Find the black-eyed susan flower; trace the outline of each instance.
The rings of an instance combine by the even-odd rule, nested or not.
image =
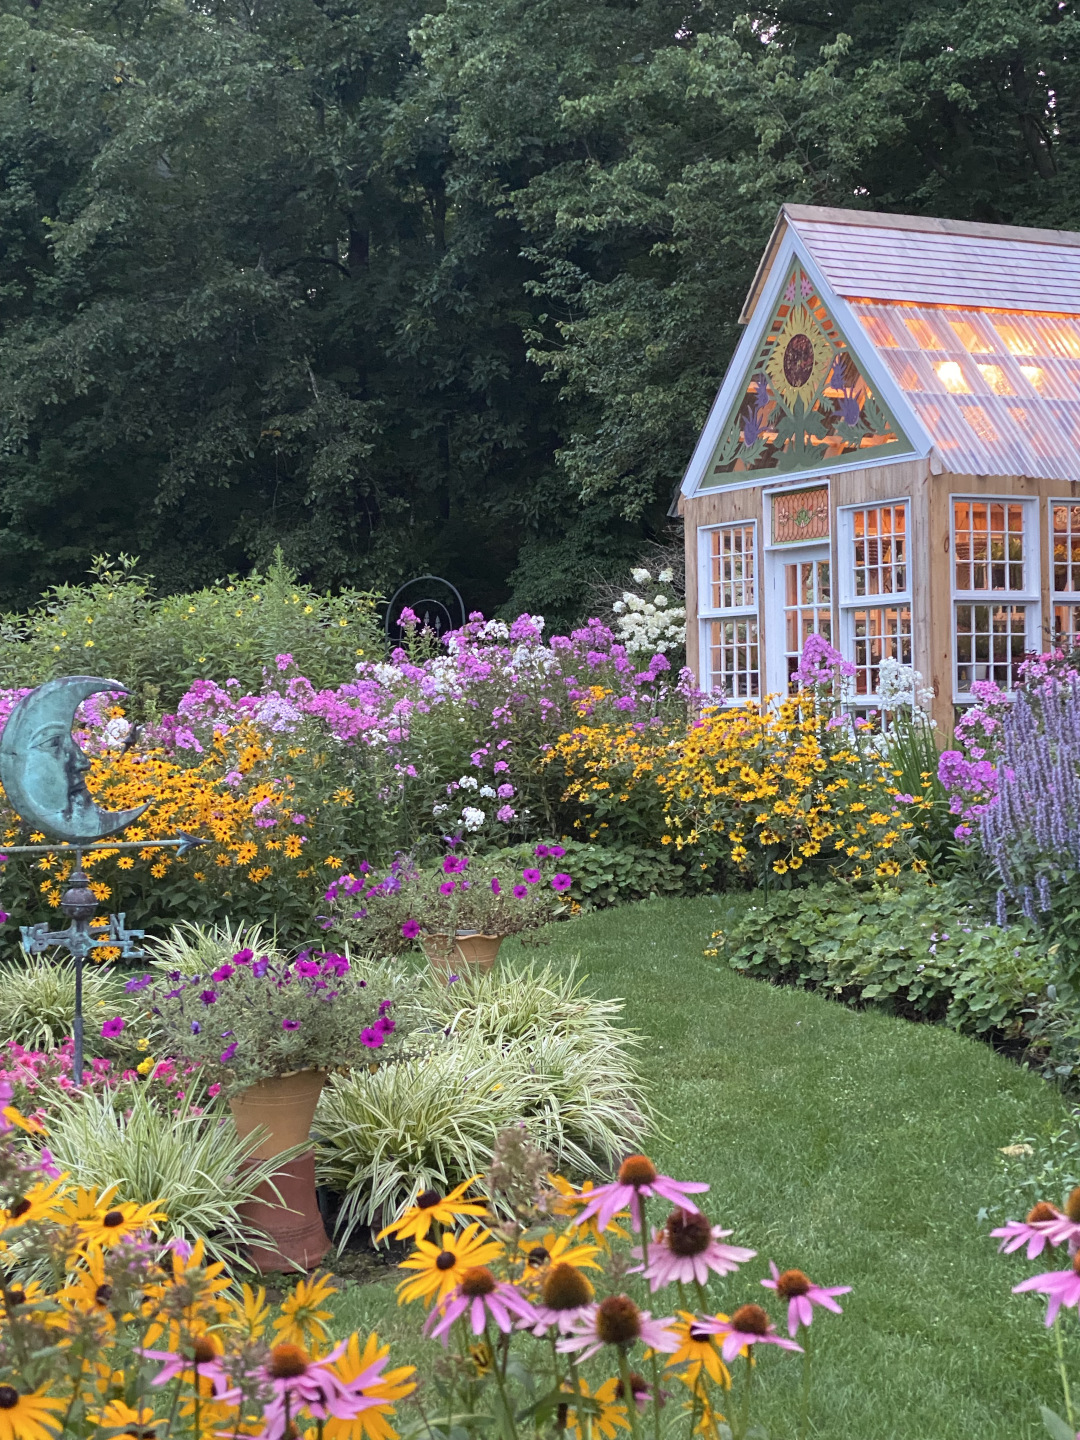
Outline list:
[[[599,1435],[605,1440],[614,1440],[617,1429],[631,1430],[625,1405],[618,1400],[619,1380],[614,1377],[607,1379],[593,1391],[579,1374],[576,1378],[576,1389],[568,1382],[564,1382],[563,1389],[567,1396],[565,1404],[565,1429],[575,1435],[582,1433],[582,1415],[590,1422],[590,1431],[593,1436]]]
[[[415,1251],[403,1262],[401,1268],[418,1271],[417,1275],[402,1282],[398,1288],[399,1304],[431,1296],[438,1302],[457,1285],[464,1270],[472,1266],[484,1265],[500,1257],[505,1247],[475,1221],[459,1234],[444,1233],[438,1245],[426,1240],[418,1240]]]
[[[156,1208],[157,1202],[140,1205],[130,1202],[119,1202],[114,1199],[117,1186],[112,1186],[96,1195],[92,1189],[79,1187],[74,1196],[67,1197],[55,1212],[59,1220],[76,1226],[84,1243],[108,1247],[122,1239],[142,1231],[154,1229],[156,1222],[167,1219],[165,1212]]]
[[[715,1334],[711,1330],[702,1328],[692,1313],[678,1310],[675,1320],[669,1323],[669,1329],[680,1339],[679,1347],[669,1354],[666,1364],[668,1368],[677,1369],[681,1377],[693,1388],[703,1372],[719,1387],[729,1390],[731,1383],[730,1373],[722,1358]],[[720,1322],[725,1322],[730,1318],[719,1311],[713,1318]]]
[[[162,1423],[150,1406],[144,1405],[134,1408],[121,1399],[115,1399],[108,1402],[99,1413],[89,1417],[95,1425],[104,1430],[121,1432],[124,1440],[156,1440],[157,1428]]]
[[[290,1342],[314,1350],[329,1337],[325,1322],[334,1318],[331,1310],[318,1308],[337,1290],[328,1274],[316,1274],[300,1281],[288,1297],[281,1303],[280,1314],[274,1322],[275,1343]]]
[[[395,1403],[412,1393],[416,1387],[410,1377],[415,1373],[415,1366],[404,1366],[382,1373],[389,1354],[389,1345],[380,1346],[377,1333],[372,1332],[361,1350],[358,1334],[349,1337],[344,1350],[330,1367],[334,1374],[344,1382],[353,1394],[359,1390],[368,1402],[367,1406],[351,1419],[330,1417],[323,1424],[323,1440],[397,1440],[397,1434],[386,1418],[393,1414]]]
[[[39,1223],[52,1220],[63,1220],[65,1215],[63,1190],[67,1177],[61,1176],[53,1179],[42,1181],[29,1187],[23,1195],[13,1200],[0,1214],[0,1234],[30,1223]]]
[[[44,1386],[34,1391],[24,1391],[11,1384],[0,1384],[0,1440],[53,1440],[57,1426],[56,1417],[67,1408],[67,1400],[47,1396]]]
[[[481,1177],[473,1176],[456,1187],[444,1197],[437,1190],[427,1189],[420,1193],[414,1203],[395,1221],[380,1232],[377,1241],[391,1235],[400,1240],[411,1238],[418,1240],[426,1237],[433,1223],[451,1227],[457,1218],[486,1215],[487,1209],[486,1201],[464,1199],[467,1190]]]

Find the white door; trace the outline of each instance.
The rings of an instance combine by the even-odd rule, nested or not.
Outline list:
[[[796,689],[790,678],[798,665],[806,638],[815,632],[832,643],[832,601],[829,545],[825,544],[772,550],[768,554],[769,581],[766,602],[767,686],[769,693],[783,696]]]

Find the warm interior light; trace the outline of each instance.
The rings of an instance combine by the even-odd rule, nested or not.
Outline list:
[[[968,352],[985,352],[993,348],[985,342],[973,325],[966,320],[950,319],[950,325],[957,335]]]
[[[947,391],[954,394],[970,393],[971,388],[965,378],[960,365],[955,361],[941,361],[934,364],[935,372]]]
[[[879,316],[862,314],[860,317],[865,328],[876,345],[881,348],[899,348],[899,343],[885,321]]]
[[[1034,322],[1036,329],[1044,343],[1046,350],[1073,359],[1080,359],[1080,330],[1075,323],[1040,320]]]
[[[1019,368],[1024,377],[1035,389],[1041,393],[1043,391],[1045,383],[1044,371],[1041,367],[1034,365],[1021,365]]]
[[[933,329],[926,320],[918,316],[904,316],[905,323],[919,347],[924,350],[943,350],[947,349]]]
[[[989,364],[978,364],[977,368],[984,381],[994,393],[1001,395],[1011,395],[1017,393],[1000,366]]]
[[[1010,353],[1017,356],[1032,356],[1035,347],[1032,342],[1024,332],[1015,325],[996,320],[993,321],[996,330]]]

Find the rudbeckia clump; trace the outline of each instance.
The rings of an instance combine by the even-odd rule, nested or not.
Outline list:
[[[334,1440],[398,1440],[391,1422],[397,1403],[414,1391],[413,1367],[389,1367],[389,1347],[354,1333],[335,1343],[327,1328],[326,1299],[335,1292],[325,1276],[301,1281],[274,1315],[264,1291],[235,1281],[220,1262],[208,1262],[201,1241],[160,1240],[167,1202],[135,1205],[114,1192],[73,1188],[66,1176],[27,1158],[13,1138],[17,1129],[35,1128],[7,1105],[0,1119],[0,1431],[5,1440],[51,1440],[55,1437],[128,1436],[138,1440],[207,1440],[216,1435],[257,1435],[269,1440],[317,1432]]]

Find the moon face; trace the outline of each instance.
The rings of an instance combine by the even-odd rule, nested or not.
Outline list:
[[[0,737],[0,781],[12,806],[26,824],[53,838],[75,844],[87,844],[122,830],[146,810],[146,805],[123,811],[99,811],[83,779],[91,762],[75,741],[71,731],[78,706],[90,695],[103,691],[129,693],[118,681],[79,675],[48,681],[27,695],[14,707]]]

